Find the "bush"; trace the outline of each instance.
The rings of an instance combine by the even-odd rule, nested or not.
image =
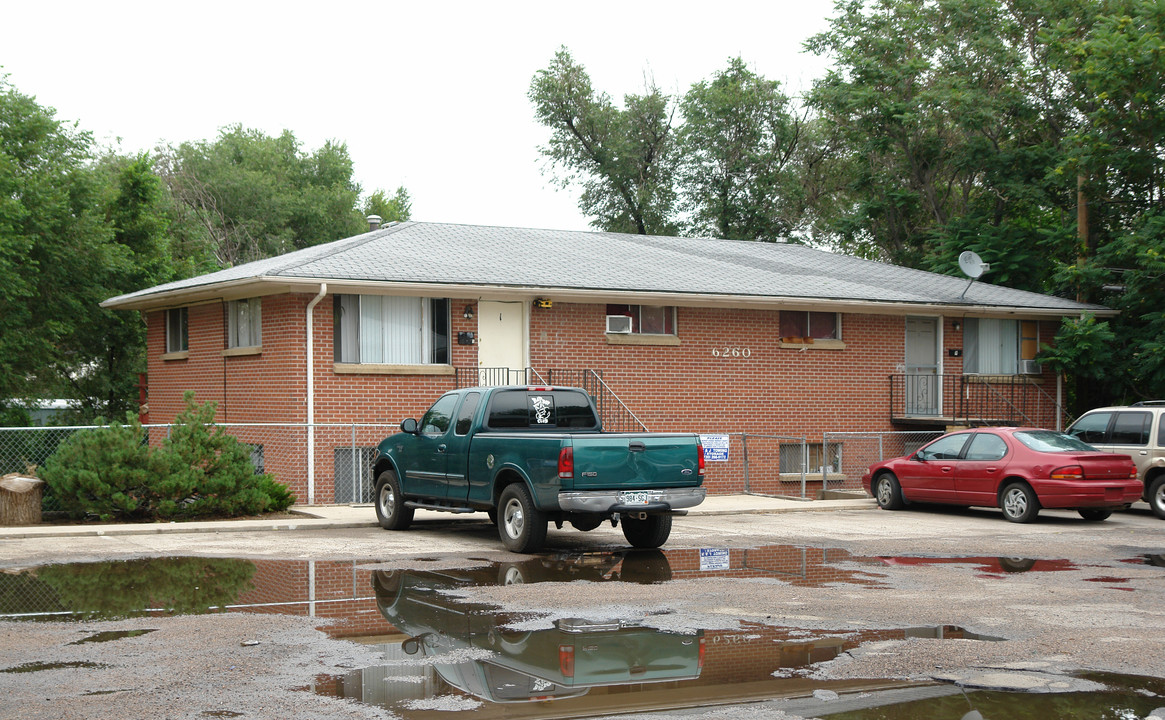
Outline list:
[[[191,391],[185,394],[186,408],[178,418],[169,438],[159,447],[150,447],[138,418],[128,415],[126,426],[114,423],[104,428],[76,433],[47,460],[39,475],[70,516],[78,518],[94,515],[103,520],[172,519],[253,514],[287,509],[294,501],[294,496],[268,474],[255,474],[248,447],[213,424],[216,404],[196,405]]]
[[[170,475],[171,458],[152,450],[145,442],[144,432],[138,420],[129,414],[126,425],[112,423],[106,427],[76,432],[49,457],[39,471],[39,477],[47,484],[47,489],[71,518],[80,519],[93,514],[102,520],[119,519],[151,519],[156,515],[159,498],[156,489],[158,479]]]

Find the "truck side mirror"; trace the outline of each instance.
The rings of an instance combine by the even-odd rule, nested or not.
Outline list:
[[[402,421],[400,427],[401,431],[408,434],[417,434],[418,430],[417,421],[411,417]]]

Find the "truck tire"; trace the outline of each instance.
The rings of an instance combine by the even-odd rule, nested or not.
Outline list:
[[[378,522],[383,529],[390,530],[406,530],[411,524],[414,514],[414,510],[404,506],[404,500],[395,471],[390,469],[383,472],[378,476],[374,489],[375,507]]]
[[[517,553],[531,553],[539,551],[544,544],[547,531],[547,520],[544,514],[536,508],[526,487],[523,482],[516,482],[509,485],[502,491],[499,502],[498,521],[499,536],[507,549]]]
[[[648,515],[646,519],[640,520],[624,517],[621,521],[624,536],[633,547],[651,549],[657,548],[663,545],[670,535],[672,524],[672,515]]]

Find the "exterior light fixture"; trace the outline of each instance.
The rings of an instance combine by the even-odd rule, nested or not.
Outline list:
[[[466,320],[474,318],[474,310],[472,304],[466,304],[464,309],[463,316]]]

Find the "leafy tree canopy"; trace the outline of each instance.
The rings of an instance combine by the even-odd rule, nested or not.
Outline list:
[[[287,130],[275,137],[237,125],[226,127],[214,141],[189,142],[165,149],[157,168],[174,200],[179,220],[185,227],[185,241],[206,250],[222,268],[358,234],[365,228],[365,221],[356,207],[361,188],[352,180],[352,162],[344,143],[329,142],[312,153],[304,152],[294,134]]]
[[[550,141],[542,150],[563,186],[578,183],[584,188],[579,207],[587,215],[595,218],[591,225],[604,231],[646,234],[674,234],[676,227],[673,217],[676,195],[673,183],[676,159],[671,99],[649,83],[643,95],[625,95],[623,108],[617,107],[606,93],[596,93],[584,68],[575,61],[566,48],[558,50],[549,67],[536,73],[528,93],[539,122],[552,130]]]

